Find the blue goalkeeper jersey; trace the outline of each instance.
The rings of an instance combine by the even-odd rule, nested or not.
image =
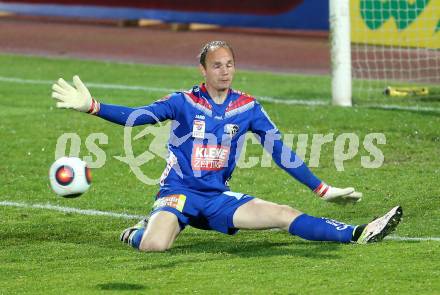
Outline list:
[[[293,177],[313,190],[317,188],[321,182],[297,156],[290,148],[283,144],[280,133],[263,108],[253,97],[230,88],[226,99],[223,104],[216,104],[209,95],[204,85],[194,86],[190,91],[176,92],[157,101],[150,105],[137,108],[105,104],[101,103],[97,116],[118,124],[133,126],[156,123],[159,121],[172,120],[171,134],[168,143],[169,154],[166,167],[162,175],[160,182],[161,189],[168,190],[184,189],[197,191],[205,193],[217,193],[230,190],[228,186],[228,182],[239,158],[240,152],[245,140],[245,134],[249,131],[253,132],[278,165]],[[134,116],[135,120],[130,121],[136,111],[141,115]]]

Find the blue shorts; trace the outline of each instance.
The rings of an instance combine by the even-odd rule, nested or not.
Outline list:
[[[188,225],[201,229],[208,230],[212,230],[231,235],[236,233],[238,229],[234,227],[233,220],[233,216],[238,207],[254,199],[254,197],[239,193],[228,191],[216,194],[209,194],[179,189],[174,190],[161,190],[158,194],[154,203],[151,215],[161,211],[167,211],[176,215],[182,230]]]

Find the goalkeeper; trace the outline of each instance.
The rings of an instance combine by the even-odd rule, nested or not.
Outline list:
[[[401,206],[396,206],[383,216],[367,224],[354,226],[330,219],[310,216],[288,206],[266,201],[249,195],[230,191],[228,182],[236,165],[242,144],[238,139],[248,131],[253,132],[278,165],[294,178],[305,185],[324,201],[339,203],[358,202],[363,195],[352,188],[340,189],[327,184],[316,177],[296,154],[282,143],[280,133],[263,108],[254,98],[231,88],[235,70],[234,52],[230,45],[222,41],[212,41],[203,46],[199,56],[200,62],[199,67],[205,82],[189,91],[176,92],[150,105],[138,108],[104,104],[94,99],[77,75],[73,79],[74,87],[60,78],[53,86],[52,97],[57,100],[57,107],[74,109],[94,115],[117,124],[135,126],[173,119],[172,131],[168,144],[169,154],[166,167],[161,177],[160,188],[148,219],[142,220],[137,225],[122,231],[121,240],[142,251],[164,251],[170,248],[181,231],[188,225],[202,229],[214,230],[227,234],[234,234],[240,229],[265,229],[278,228],[307,240],[362,244],[381,240],[394,229],[400,221],[402,214]],[[140,115],[130,122],[129,115],[140,111]]]

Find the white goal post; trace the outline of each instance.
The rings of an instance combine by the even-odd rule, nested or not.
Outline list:
[[[332,99],[332,104],[340,106],[352,106],[352,91],[351,58],[350,18],[350,11],[349,0],[330,0],[329,4],[330,36],[331,55]]]
[[[352,106],[352,96],[371,97],[378,99],[384,95],[404,96],[408,94],[440,98],[438,89],[440,84],[440,0],[329,0],[330,16],[330,33],[332,76],[332,101],[334,105],[345,106]]]

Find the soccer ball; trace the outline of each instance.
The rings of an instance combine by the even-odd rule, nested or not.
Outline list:
[[[51,187],[57,195],[68,198],[74,198],[79,196],[89,189],[91,181],[91,174],[90,169],[84,161],[76,157],[62,157],[55,161],[51,166],[49,172],[49,178]]]

